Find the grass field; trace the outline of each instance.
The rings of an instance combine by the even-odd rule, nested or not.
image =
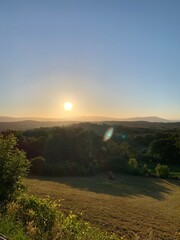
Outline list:
[[[105,231],[114,232],[120,236],[125,235],[129,236],[137,233],[141,238],[139,239],[147,239],[149,234],[153,234],[152,239],[161,239],[168,240],[179,239],[174,235],[180,228],[180,181],[170,181],[154,178],[148,178],[123,175],[118,175],[115,180],[111,181],[106,178],[106,176],[88,177],[49,178],[44,178],[36,179],[30,178],[24,180],[29,192],[44,197],[49,196],[54,199],[62,199],[62,210],[68,213],[71,209],[75,214],[83,213],[80,217]]]

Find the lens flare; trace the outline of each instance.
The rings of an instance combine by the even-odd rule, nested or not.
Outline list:
[[[125,140],[126,138],[126,134],[124,133],[123,132],[121,136],[122,140]]]
[[[105,133],[103,139],[104,142],[107,141],[112,137],[114,129],[112,127],[108,129]]]

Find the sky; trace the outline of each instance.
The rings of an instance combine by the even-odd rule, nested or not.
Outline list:
[[[29,1],[19,0],[0,0],[0,116],[29,117],[42,117],[59,118],[79,116],[102,116],[123,118],[139,116],[157,116],[169,119],[180,119],[180,0],[174,0],[66,0],[33,0]],[[74,106],[72,111],[64,111],[63,103],[69,100]]]

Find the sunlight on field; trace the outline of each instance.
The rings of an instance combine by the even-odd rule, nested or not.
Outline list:
[[[25,182],[29,188],[29,192],[45,197],[49,196],[54,199],[62,199],[62,209],[66,212],[73,210],[76,214],[82,212],[82,218],[88,221],[106,231],[113,232],[119,235],[125,234],[128,235],[132,232],[138,233],[144,239],[147,235],[149,230],[152,229],[154,235],[158,239],[170,239],[178,229],[180,221],[180,207],[179,203],[180,195],[180,183],[177,181],[168,181],[159,179],[130,176],[123,176],[119,175],[115,181],[110,181],[104,176],[94,177],[58,178],[26,179]]]

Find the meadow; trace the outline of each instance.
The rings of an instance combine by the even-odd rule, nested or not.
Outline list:
[[[29,194],[34,194],[44,198],[50,196],[51,199],[61,199],[61,208],[65,213],[69,213],[71,210],[80,218],[105,231],[111,233],[115,233],[119,236],[135,237],[136,235],[140,237],[135,239],[154,239],[172,240],[178,239],[177,233],[180,228],[180,181],[176,180],[167,180],[156,178],[150,178],[135,176],[121,175],[119,174],[115,176],[115,180],[109,180],[105,174],[103,175],[88,177],[75,177],[47,178],[43,177],[39,178],[26,178],[23,183],[27,186]]]
[[[112,126],[104,124],[81,124],[72,126],[34,129],[25,131],[4,131],[0,137],[0,183],[0,201],[2,205],[0,212],[0,232],[13,240],[23,240],[27,239],[40,240],[50,239],[77,240],[114,240],[119,239],[130,240],[180,240],[180,183],[179,179],[180,139],[180,129],[159,129],[126,127],[119,125]],[[55,206],[51,200],[61,200],[61,206]],[[110,130],[114,134],[105,142],[105,137],[109,136]],[[29,194],[23,191],[25,185]],[[22,239],[17,234],[21,230]],[[50,197],[50,202],[45,199]]]

